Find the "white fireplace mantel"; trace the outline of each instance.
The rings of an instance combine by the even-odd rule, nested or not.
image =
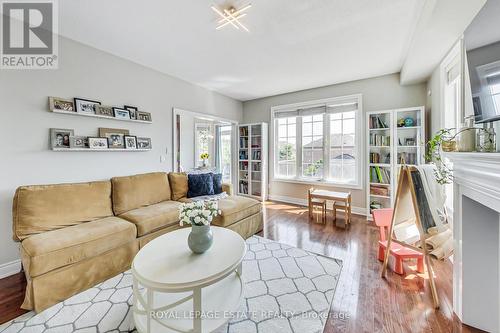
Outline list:
[[[458,317],[466,324],[491,332],[500,332],[500,153],[446,153],[443,155],[453,163],[454,179],[454,210],[453,224],[454,244],[453,295],[453,308]]]

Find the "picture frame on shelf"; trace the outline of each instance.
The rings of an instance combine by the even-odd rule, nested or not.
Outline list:
[[[138,148],[137,141],[137,137],[135,136],[125,135],[124,137],[125,149],[136,149]]]
[[[88,137],[88,140],[89,148],[95,150],[105,150],[109,149],[108,146],[108,140],[107,138],[95,137]]]
[[[57,148],[55,149],[62,148],[70,148],[70,137],[75,135],[74,134],[74,130],[72,129],[61,129],[51,128],[50,131],[50,145],[52,149]]]
[[[108,148],[113,149],[121,149],[125,148],[124,136],[130,134],[128,129],[123,129],[103,128],[99,128],[99,137],[108,139]]]
[[[56,97],[49,97],[49,110],[54,111],[75,112],[75,109],[74,102],[70,100]]]
[[[139,137],[137,137],[137,148],[140,149],[152,149],[152,142],[151,138]]]
[[[97,115],[109,117],[111,118],[114,117],[114,112],[113,107],[109,106],[97,105],[95,105],[95,114]]]
[[[129,110],[116,107],[113,107],[114,117],[118,119],[123,119],[130,120],[131,118],[130,112]]]
[[[142,111],[138,111],[136,112],[137,118],[137,120],[146,121],[151,122],[152,120],[151,113]]]
[[[77,113],[88,114],[95,114],[95,106],[97,105],[101,105],[101,102],[80,98],[74,98],[74,103],[75,109]]]
[[[89,147],[88,142],[88,138],[84,136],[71,136],[70,139],[70,148],[74,149],[75,148],[87,148]]]
[[[137,120],[137,116],[138,108],[133,106],[125,105],[124,104],[124,109],[128,110],[130,113],[130,119],[135,120]]]

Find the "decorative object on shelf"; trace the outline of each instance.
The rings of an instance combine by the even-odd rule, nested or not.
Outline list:
[[[130,119],[135,120],[137,120],[137,116],[138,108],[133,106],[124,105],[124,109],[128,110],[130,114]]]
[[[409,117],[408,117],[404,119],[404,127],[413,127],[415,123],[413,118]]]
[[[400,118],[399,120],[398,118],[397,127],[404,127],[405,125],[405,120],[404,118]]]
[[[114,114],[113,107],[109,106],[95,105],[95,114],[98,115],[109,117],[113,117],[115,116]]]
[[[415,138],[405,138],[405,145],[408,146],[414,146],[416,145],[416,141]]]
[[[152,149],[152,145],[151,138],[141,137],[137,137],[137,143],[138,149]]]
[[[130,111],[128,110],[115,107],[113,107],[113,110],[115,118],[120,119],[131,119]]]
[[[51,148],[70,148],[70,137],[75,135],[74,134],[74,130],[72,129],[59,129],[51,128],[50,131],[50,136]]]
[[[482,152],[495,152],[496,150],[496,134],[494,129],[492,123],[489,123],[489,125],[484,125],[485,127],[481,129],[480,128],[477,134],[477,151]]]
[[[180,206],[179,211],[179,217],[180,225],[188,224],[192,226],[192,230],[188,237],[188,245],[192,252],[199,254],[203,253],[209,249],[213,242],[213,236],[210,228],[210,224],[214,218],[221,213],[218,209],[218,205],[217,201],[196,201],[198,202],[185,203]]]
[[[139,111],[136,112],[137,120],[138,120],[151,122],[152,120],[151,113],[147,112]]]
[[[488,129],[475,128],[473,127],[464,127],[457,131],[456,128],[444,129],[439,130],[433,138],[427,143],[428,149],[426,156],[426,161],[433,162],[436,164],[436,170],[435,174],[437,182],[440,184],[451,184],[453,181],[453,171],[448,163],[444,161],[441,155],[441,151],[448,152],[452,152],[457,150],[456,138],[463,133],[469,131],[474,133],[478,131],[478,138],[477,142],[479,146],[482,134]],[[452,131],[456,131],[456,133],[452,135]]]
[[[89,148],[91,149],[98,150],[107,150],[108,148],[108,140],[107,138],[93,137],[88,137]]]
[[[80,113],[89,114],[95,114],[95,106],[97,105],[101,105],[101,102],[95,101],[79,98],[74,98],[74,103],[76,112]]]
[[[202,166],[204,167],[208,167],[209,165],[208,161],[209,157],[209,154],[207,153],[202,153],[200,156],[200,157],[202,160]]]
[[[70,139],[70,148],[88,148],[88,138],[84,136],[71,136]]]
[[[102,128],[101,128],[99,128],[99,137],[103,138],[107,138],[109,143],[109,148],[125,148],[124,137],[126,135],[130,135],[129,130],[125,129]]]
[[[457,137],[457,150],[461,152],[473,152],[476,148],[476,130],[474,127],[474,116],[470,116],[465,118],[465,120],[461,127],[459,131],[459,135]]]
[[[71,112],[75,112],[75,109],[73,101],[56,97],[49,97],[49,109],[52,110],[62,111]]]
[[[124,137],[125,149],[137,149],[137,137],[135,136],[125,135]]]

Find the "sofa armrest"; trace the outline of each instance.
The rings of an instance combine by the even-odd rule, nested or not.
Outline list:
[[[224,183],[222,185],[222,191],[227,193],[228,196],[233,195],[233,191],[232,188],[233,190],[232,184]]]

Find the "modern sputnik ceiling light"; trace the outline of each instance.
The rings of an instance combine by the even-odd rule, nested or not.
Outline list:
[[[251,8],[251,4],[249,4],[239,9],[233,8],[235,7],[230,7],[226,9],[219,9],[214,6],[211,7],[213,11],[217,13],[221,18],[217,21],[217,25],[216,30],[219,30],[224,27],[230,25],[238,30],[242,29],[248,32],[250,30],[241,23],[240,19],[248,14],[243,12]]]

